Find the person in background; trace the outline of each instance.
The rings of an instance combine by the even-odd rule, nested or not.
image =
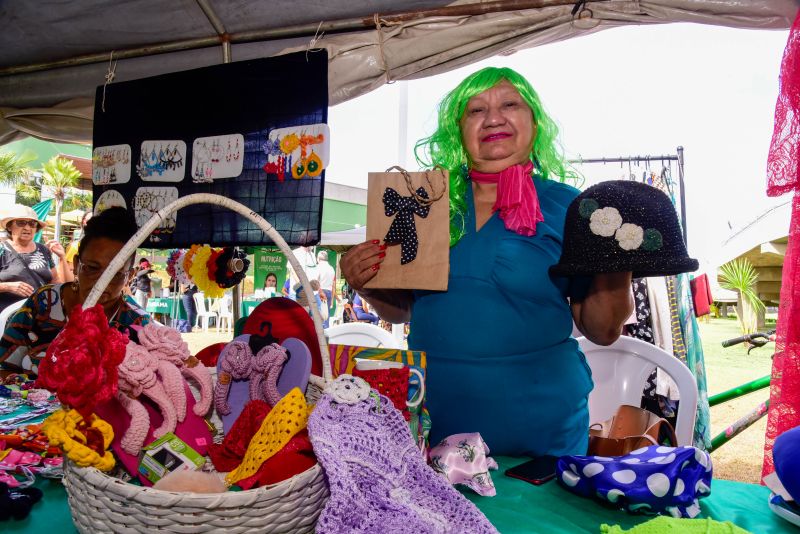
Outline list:
[[[74,278],[64,259],[65,252],[61,244],[55,238],[44,244],[34,242],[35,234],[45,226],[46,222],[38,219],[36,212],[28,206],[14,205],[6,213],[0,223],[6,230],[11,239],[5,239],[0,247],[0,312],[13,303],[27,298],[42,286],[54,282],[70,282]],[[59,260],[57,267],[53,259],[54,254]]]
[[[87,224],[84,236],[80,243],[74,267],[74,279],[69,283],[42,286],[31,295],[17,312],[10,317],[0,343],[0,361],[8,368],[36,371],[37,366],[48,346],[65,325],[72,310],[77,306],[83,304],[99,278],[117,254],[138,229],[132,215],[125,208],[115,207],[102,212]],[[130,298],[123,295],[123,290],[132,274],[133,256],[131,256],[120,271],[116,273],[102,293],[98,301],[109,320],[109,325],[125,333],[133,325],[144,325],[150,321],[150,316]]]
[[[379,317],[371,312],[367,303],[362,299],[358,293],[355,293],[353,300],[352,306],[358,320],[367,320],[376,325],[379,323]]]
[[[285,297],[290,298],[292,298],[291,291],[291,282],[288,276],[281,290],[281,294]]]
[[[85,212],[81,220],[77,235],[74,235],[66,251],[65,258],[69,265],[69,270],[72,271],[74,266],[73,263],[75,254],[77,254],[79,242],[83,235],[84,234],[86,225],[93,215],[93,212],[90,210]]]
[[[154,272],[149,261],[145,258],[141,258],[139,261],[139,265],[135,275],[135,279],[133,284],[134,290],[134,297],[141,308],[146,309],[148,300],[152,295],[152,283],[149,275]]]
[[[328,308],[324,296],[320,290],[320,285],[318,280],[314,279],[309,281],[313,292],[313,301],[319,309],[323,324],[327,322],[328,318]],[[304,307],[310,314],[310,305],[305,297],[305,292],[302,284],[297,284],[294,288],[297,303]]]
[[[187,316],[188,327],[187,332],[191,332],[197,319],[197,311],[194,299],[194,295],[198,290],[197,286],[193,284],[183,286],[183,290],[181,296],[181,301]]]
[[[277,290],[277,275],[271,272],[266,275],[264,283],[264,288],[265,296],[268,298],[276,296]]]
[[[308,278],[310,280],[318,279],[318,269],[317,260],[314,252],[315,246],[301,246],[292,251],[295,257]],[[290,282],[289,284],[290,298],[296,299],[294,289],[300,282],[299,277],[292,267],[291,262],[287,261],[287,276]]]
[[[328,307],[328,316],[330,317],[332,307],[334,302],[333,299],[335,295],[335,271],[328,261],[328,252],[325,250],[320,250],[317,255],[318,265],[317,270],[318,278],[320,285],[320,292],[325,295],[325,299]],[[326,328],[329,326],[329,322],[327,319],[322,327]]]

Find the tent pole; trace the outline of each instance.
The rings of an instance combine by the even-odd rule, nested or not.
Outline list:
[[[212,6],[210,5],[209,0],[195,0],[208,19],[214,29],[220,38],[222,47],[223,59],[223,63],[231,63],[231,54],[230,37],[227,32],[222,21],[216,13]]]
[[[688,233],[687,229],[686,206],[685,192],[684,175],[684,149],[681,145],[677,147],[678,161],[678,168],[680,191],[681,213],[681,219],[683,230],[684,242],[688,249]]]
[[[229,34],[223,33],[213,36],[165,42],[134,48],[113,51],[115,59],[126,59],[223,45],[223,59],[228,48],[227,56],[230,60],[230,43],[241,43],[265,41],[314,36],[321,32],[329,33],[355,31],[375,28],[374,17],[340,20],[250,31]],[[389,14],[377,14],[383,24],[401,23],[430,17],[451,16],[475,16],[494,12],[513,11],[561,6],[573,6],[576,0],[494,0],[481,3],[474,3],[431,9]],[[11,66],[0,68],[0,76],[42,71],[73,66],[108,62],[110,50],[105,52],[87,54],[59,60]],[[215,19],[224,30],[220,20],[206,0],[196,0],[216,30]],[[608,0],[589,0],[593,2],[604,2]],[[208,11],[202,7],[208,4]]]

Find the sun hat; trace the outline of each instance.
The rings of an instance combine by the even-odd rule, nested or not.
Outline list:
[[[587,189],[575,198],[567,209],[561,258],[557,264],[550,267],[550,275],[563,277],[593,275],[599,273],[632,271],[634,278],[654,276],[669,276],[697,270],[698,262],[688,256],[675,208],[668,196],[652,186],[635,181],[616,180],[602,182]]]
[[[11,221],[21,219],[34,220],[38,222],[38,228],[41,229],[47,225],[47,222],[39,219],[37,214],[31,207],[18,204],[15,204],[7,210],[5,212],[2,219],[0,219],[0,225],[4,230]]]

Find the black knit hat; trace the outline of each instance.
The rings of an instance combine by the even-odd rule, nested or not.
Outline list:
[[[568,276],[591,275],[599,273],[633,271],[633,278],[653,276],[667,276],[698,270],[698,261],[688,257],[675,208],[668,196],[656,188],[640,182],[617,180],[602,182],[589,188],[578,196],[568,208],[565,223],[562,254],[558,264],[551,266],[549,271],[552,276]]]

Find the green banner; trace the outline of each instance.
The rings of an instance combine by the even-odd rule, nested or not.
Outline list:
[[[287,261],[284,255],[278,247],[254,247],[253,249],[255,267],[254,270],[254,289],[262,289],[266,278],[269,273],[275,274],[277,278],[277,286],[276,291],[279,295],[286,280],[287,275],[286,270],[286,265]]]

